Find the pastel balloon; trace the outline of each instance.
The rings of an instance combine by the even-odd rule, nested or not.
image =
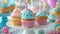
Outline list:
[[[55,8],[56,6],[56,4],[57,0],[47,0],[48,5],[51,7]]]
[[[43,2],[47,2],[47,0],[40,0]]]

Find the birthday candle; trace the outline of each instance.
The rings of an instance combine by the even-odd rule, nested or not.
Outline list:
[[[17,4],[17,0],[15,3],[16,4],[15,9],[17,9],[18,8]]]
[[[41,5],[40,7],[41,3],[39,3],[39,9],[40,13],[42,10]]]
[[[7,3],[7,0],[3,0],[2,4],[3,2],[3,4]]]
[[[28,4],[27,0],[26,1],[26,4],[25,9],[28,10],[28,8],[29,2]]]
[[[33,2],[33,0],[30,0],[30,2]]]
[[[44,10],[46,7],[46,2],[44,2],[43,7]]]
[[[33,0],[30,0],[31,4],[32,8],[33,6]]]
[[[58,2],[56,2],[56,8],[58,8]]]

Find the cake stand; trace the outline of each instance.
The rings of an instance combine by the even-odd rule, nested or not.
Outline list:
[[[45,25],[43,27],[41,26],[40,27],[36,23],[33,28],[25,28],[21,26],[13,26],[11,22],[8,22],[6,23],[7,26],[18,30],[23,30],[23,32],[18,34],[36,34],[34,31],[35,30],[43,29],[43,30],[50,30],[51,28],[50,26],[53,26],[52,24],[49,24],[45,26]],[[51,25],[49,26],[49,25]],[[48,26],[49,26],[49,27]]]

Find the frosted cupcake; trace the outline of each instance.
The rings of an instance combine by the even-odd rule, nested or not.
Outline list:
[[[2,5],[2,9],[1,10],[3,14],[9,13],[8,3],[7,5],[7,3],[3,3]]]
[[[55,30],[58,32],[60,32],[60,24],[56,24],[55,26]]]
[[[56,18],[54,14],[50,14],[48,17],[48,22],[54,23]]]
[[[53,13],[56,17],[60,18],[60,8],[55,8],[53,12]]]
[[[21,18],[20,17],[21,13],[19,9],[14,9],[11,15],[12,19],[12,24],[15,26],[20,26],[21,24]]]
[[[34,20],[35,20],[33,12],[31,10],[27,9],[28,10],[23,10],[22,13],[21,17],[22,19],[21,18],[22,25],[23,27],[28,28],[33,28],[34,24]]]
[[[36,19],[38,24],[41,25],[46,25],[47,23],[47,17],[48,19],[47,14],[44,10],[44,12],[42,11],[43,12],[38,12],[36,15]]]

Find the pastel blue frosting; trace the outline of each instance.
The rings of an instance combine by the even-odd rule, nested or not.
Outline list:
[[[7,2],[6,4],[2,4],[2,8],[7,8],[8,6]]]
[[[58,12],[60,12],[60,8],[54,8],[53,11]]]
[[[50,19],[56,19],[56,16],[55,15],[51,13],[48,17]]]
[[[45,11],[43,12],[44,11],[40,12],[41,11],[37,12],[36,16],[40,17],[45,16],[47,16],[47,13]]]
[[[60,24],[56,24],[55,27],[55,31],[57,27],[60,26]]]
[[[9,0],[9,6],[15,6],[15,0]]]
[[[56,21],[54,20],[49,19],[50,24],[51,23],[54,23]]]
[[[21,18],[24,19],[34,19],[34,15],[32,11],[28,9],[29,10],[23,10],[22,13]]]

